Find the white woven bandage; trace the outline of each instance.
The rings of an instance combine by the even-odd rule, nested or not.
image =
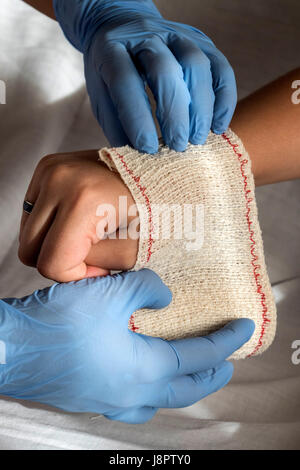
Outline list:
[[[217,329],[233,319],[245,317],[255,320],[256,328],[251,339],[241,348],[233,354],[232,358],[237,359],[261,353],[272,343],[276,328],[276,309],[265,264],[262,238],[258,220],[253,178],[250,159],[241,141],[232,131],[228,130],[225,135],[210,134],[204,146],[189,144],[185,152],[176,152],[161,144],[156,155],[142,154],[128,146],[99,150],[100,159],[113,171],[117,171],[129,189],[138,207],[140,218],[140,235],[138,255],[134,271],[146,267],[156,271],[172,291],[173,297],[171,304],[162,310],[152,311],[145,309],[135,312],[128,325],[131,329],[139,333],[171,339],[202,335]],[[162,217],[157,216],[160,209]]]

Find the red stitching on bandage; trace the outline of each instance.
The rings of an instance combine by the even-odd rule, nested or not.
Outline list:
[[[133,332],[135,332],[139,329],[136,325],[135,327],[134,320],[134,315],[132,314],[129,320],[129,324],[130,328]]]
[[[131,177],[136,184],[137,187],[140,191],[146,202],[147,212],[148,210],[149,228],[149,234],[148,243],[147,258],[146,262],[148,263],[151,257],[152,253],[153,237],[152,238],[153,228],[153,222],[152,211],[150,202],[149,198],[146,193],[146,187],[141,186],[140,182],[140,178],[139,176],[135,176],[133,172],[128,166],[124,159],[124,156],[120,155],[116,150],[117,149],[113,149],[119,158],[126,171]]]
[[[152,211],[150,201],[148,196],[146,193],[146,187],[141,186],[140,181],[140,177],[134,175],[133,171],[129,168],[123,156],[118,153],[114,147],[113,149],[119,158],[122,164],[126,171],[131,177],[140,191],[146,202],[147,212],[148,210],[149,230],[148,246],[147,253],[147,258],[146,262],[148,263],[150,259],[152,254],[153,236],[152,237],[153,229],[153,222]],[[134,332],[139,329],[134,323],[134,314],[130,318],[129,323],[130,329]],[[112,160],[110,155],[108,154],[106,155]]]
[[[247,158],[242,160],[243,155],[237,150],[239,146],[231,142],[230,138],[223,132],[222,136],[228,143],[232,148],[240,163],[241,174],[243,178],[244,182],[244,191],[246,202],[246,218],[249,232],[250,236],[251,246],[250,252],[251,250],[252,259],[251,263],[253,267],[253,272],[257,289],[257,293],[260,295],[262,308],[262,315],[263,321],[261,327],[261,331],[258,343],[255,348],[247,357],[254,355],[262,345],[262,340],[266,330],[266,324],[271,321],[267,316],[268,309],[266,305],[266,298],[265,294],[262,289],[262,286],[259,280],[261,274],[258,272],[260,265],[255,263],[259,257],[255,253],[255,247],[256,243],[253,237],[255,232],[251,228],[252,222],[250,218],[250,204],[253,200],[253,197],[250,197],[251,191],[248,187],[247,178],[244,171],[244,167],[248,162]]]

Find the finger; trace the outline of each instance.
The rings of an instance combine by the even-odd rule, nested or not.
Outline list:
[[[40,189],[39,179],[35,177],[36,175],[36,169],[31,180],[24,198],[24,200],[29,202],[34,205],[37,200],[39,195]],[[23,231],[26,224],[29,219],[29,218],[32,214],[33,213],[29,214],[24,211],[23,211],[20,224],[19,237],[19,241],[22,236]]]
[[[228,61],[221,52],[217,51],[217,53],[207,53],[211,63],[211,68],[213,80],[213,85],[215,96],[214,114],[212,124],[212,129],[214,133],[221,134],[226,131],[231,121],[237,102],[237,94],[236,83],[234,73]]]
[[[145,354],[147,354],[147,369],[143,370],[143,383],[152,383],[163,379],[190,374],[203,370],[212,369],[222,362],[249,340],[252,335],[255,328],[254,321],[247,319],[239,319],[231,322],[221,329],[207,336],[167,341],[157,338],[147,336],[143,336]]]
[[[84,262],[89,252],[93,242],[93,226],[91,221],[87,221],[86,212],[86,206],[82,204],[75,209],[66,205],[63,207],[59,208],[54,220],[43,242],[37,262],[37,268],[42,275],[48,278],[61,282],[68,282],[90,277],[109,275],[109,272],[95,266],[89,266]]]
[[[190,406],[199,401],[208,395],[217,391],[226,385],[232,377],[233,371],[233,365],[229,362],[224,362],[219,365],[209,370],[196,372],[190,375],[175,378],[175,379],[166,385],[160,393],[155,392],[155,394],[149,401],[150,405],[160,408],[180,408]]]
[[[128,273],[127,278],[131,284],[131,288],[130,292],[134,293],[133,304],[134,310],[145,308],[154,309],[160,309],[169,305],[172,299],[172,294],[169,288],[165,285],[157,274],[148,269],[143,269],[135,273]]]
[[[136,262],[138,247],[138,240],[132,240],[130,237],[126,239],[117,238],[121,231],[117,230],[115,239],[109,238],[104,239],[92,246],[90,252],[89,252],[85,261],[88,265],[99,266],[105,269],[117,271],[125,271],[133,268]]]
[[[107,313],[107,318],[110,325],[121,326],[128,331],[128,321],[133,312],[139,308],[162,308],[167,306],[171,300],[172,296],[171,292],[168,288],[154,272],[147,269],[143,269],[136,272],[125,272],[103,277],[96,277],[88,279],[83,279],[76,283],[76,289],[82,289],[82,295],[78,297],[77,302],[79,311],[81,302],[83,305],[81,310],[84,310],[87,301],[95,303],[96,309],[104,295],[109,301],[109,310]],[[46,289],[42,291],[43,297],[49,295],[53,298],[54,294],[59,297],[66,295],[67,289],[74,290],[74,283],[70,282],[67,284],[58,284],[52,289]]]
[[[144,83],[135,67],[129,54],[124,46],[119,43],[115,43],[109,46],[108,44],[99,71],[109,91],[113,103],[123,128],[131,143],[139,152],[156,153],[158,149],[158,139],[149,100],[145,90]]]
[[[110,314],[113,319],[127,328],[129,319],[134,311],[142,308],[159,309],[166,307],[171,302],[172,294],[170,290],[162,281],[159,276],[149,269],[143,269],[136,272],[132,272],[121,273],[107,278],[107,283],[106,288],[112,304]],[[120,310],[120,303],[122,307]]]
[[[139,63],[149,86],[155,98],[157,106],[156,114],[160,126],[163,139],[166,145],[177,151],[183,151],[186,149],[189,137],[189,106],[191,99],[186,83],[184,81],[183,72],[181,67],[168,47],[158,36],[154,36],[143,41],[134,47],[131,52]]]
[[[23,225],[19,240],[20,243],[19,248],[18,255],[20,259],[25,265],[32,266],[36,266],[37,260],[45,237],[54,219],[56,211],[56,205],[54,200],[45,199],[41,193],[35,202],[31,214],[27,216],[26,220],[23,219]]]
[[[159,409],[151,406],[146,407],[135,408],[117,411],[103,415],[110,420],[119,421],[131,424],[141,424],[146,422],[152,419]]]
[[[213,89],[212,76],[210,66],[210,62],[208,58],[194,42],[184,37],[177,37],[167,44],[182,67],[185,82],[189,91],[191,99],[189,110],[189,139],[192,144],[204,144],[210,131],[212,122],[215,97]]]
[[[92,56],[85,54],[85,69],[87,89],[90,99],[93,112],[111,146],[115,147],[119,147],[131,144],[129,139],[125,132],[119,119],[117,110],[114,105],[110,96],[109,90],[102,78],[91,62]]]
[[[175,375],[181,375],[190,374],[196,371],[209,369],[214,367],[221,362],[222,362],[249,340],[254,332],[255,324],[251,319],[243,318],[230,322],[219,330],[206,336],[177,340],[173,340],[168,343],[172,347],[177,358],[178,367]]]

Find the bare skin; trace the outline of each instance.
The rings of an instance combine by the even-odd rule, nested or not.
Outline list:
[[[22,0],[26,3],[33,7],[37,10],[53,19],[57,19],[55,17],[52,0]]]
[[[291,97],[293,92],[292,83],[300,78],[300,68],[299,68],[271,83],[238,103],[236,111],[230,126],[235,133],[241,138],[251,158],[254,177],[257,186],[300,178],[300,104],[293,104]]]
[[[128,189],[117,174],[112,172],[103,164],[98,161],[98,151],[92,150],[65,154],[49,155],[41,160],[35,171],[25,197],[29,201],[35,201],[34,209],[30,215],[23,213],[20,229],[20,235],[19,258],[24,264],[36,267],[42,275],[59,282],[67,282],[88,277],[103,276],[109,274],[110,270],[127,270],[135,264],[138,246],[138,240],[128,239],[124,240],[119,238],[119,231],[120,221],[118,208],[120,196],[126,197],[127,205],[127,213],[130,206],[134,206],[134,201]],[[116,231],[111,233],[108,221],[103,224],[104,230],[110,234],[114,233],[115,239],[108,238],[100,242],[97,232],[97,225],[106,218],[105,214],[97,217],[97,207],[103,204],[109,204],[116,209]],[[136,216],[127,216],[127,227]]]
[[[36,204],[31,215],[23,214],[21,223],[19,257],[24,264],[35,266],[44,276],[60,282],[66,282],[87,277],[106,275],[112,270],[129,270],[135,265],[139,240],[119,239],[118,196],[127,196],[127,208],[134,204],[131,194],[118,175],[111,172],[98,161],[98,152],[94,150],[48,156],[42,159],[36,169],[26,195],[26,199]],[[300,79],[300,68],[265,87],[239,103],[231,125],[232,130],[237,133],[242,140],[251,157],[253,174],[257,186],[293,179],[300,177],[300,104],[293,104],[291,100],[293,81]],[[117,228],[115,233],[116,239],[99,240],[96,229],[99,219],[96,215],[97,206],[104,203],[112,204],[117,210]],[[128,226],[135,217],[131,216],[128,220]]]

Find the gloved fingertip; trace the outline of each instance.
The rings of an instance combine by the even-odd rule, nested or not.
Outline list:
[[[142,302],[146,308],[160,309],[165,307],[169,305],[172,300],[172,292],[155,272],[145,268],[138,272],[144,277],[144,282],[148,286],[147,293],[144,290]]]
[[[215,134],[219,135],[222,134],[227,131],[228,128],[232,118],[233,112],[230,112],[228,109],[222,113],[218,113],[219,115],[214,118],[212,122],[212,130]]]
[[[201,138],[203,139],[190,139],[190,143],[193,145],[204,145],[206,142],[206,138]]]
[[[183,152],[186,150],[188,142],[180,140],[173,139],[169,144],[169,148],[176,151],[177,152]]]
[[[172,293],[170,289],[164,284],[163,283],[163,287],[160,291],[159,294],[159,298],[156,299],[152,304],[152,308],[157,309],[161,309],[166,307],[171,303],[172,299]]]
[[[249,330],[248,331],[248,339],[250,339],[253,334],[255,330],[256,326],[255,322],[251,319],[246,318],[242,318],[241,320],[240,318],[240,323],[244,325],[245,329]]]
[[[218,126],[212,128],[213,132],[214,133],[218,135],[222,135],[225,131],[226,133],[227,127],[223,126],[224,127]]]
[[[135,149],[139,151],[141,153],[154,154],[158,152],[158,138],[153,136],[148,136],[140,138],[134,143],[134,145]]]
[[[136,148],[140,153],[155,154],[158,152],[158,146],[154,146],[144,145]]]
[[[252,319],[246,318],[239,318],[241,319],[234,320],[228,323],[224,328],[231,329],[233,329],[236,333],[237,331],[241,334],[242,332],[244,342],[246,342],[250,339],[254,332],[256,327],[255,323]]]
[[[191,136],[190,138],[190,142],[194,145],[203,145],[206,143],[209,131],[205,132],[203,132],[199,134]]]

